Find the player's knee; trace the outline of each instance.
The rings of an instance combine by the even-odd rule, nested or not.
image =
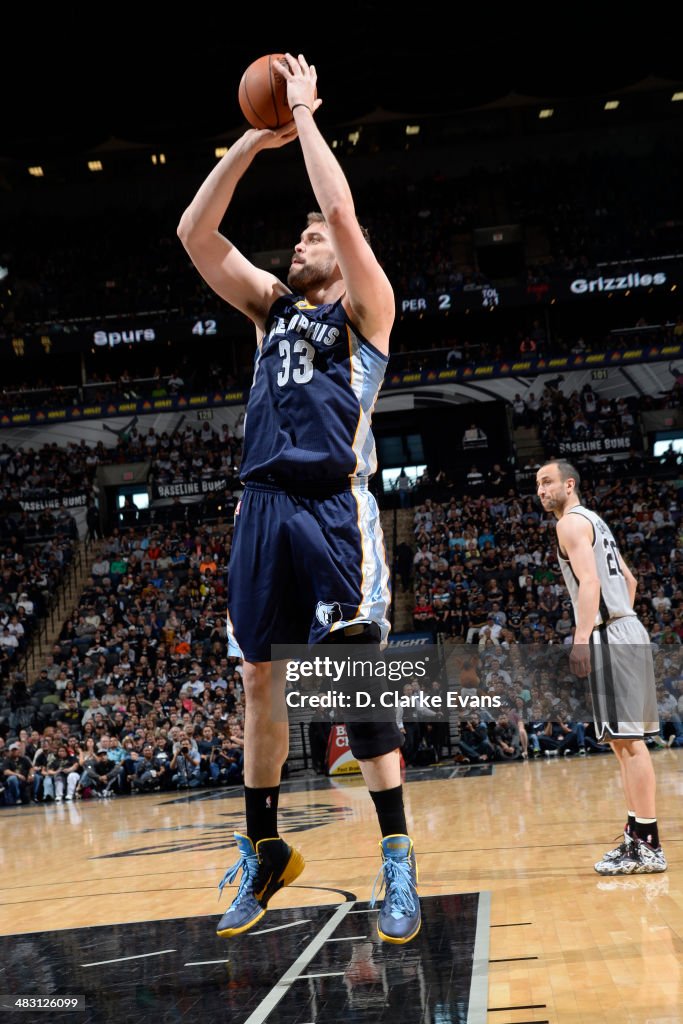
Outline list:
[[[289,749],[288,735],[280,742],[276,742],[272,745],[272,749],[269,756],[269,760],[278,768],[282,766],[287,760]]]
[[[359,761],[369,761],[401,748],[403,736],[395,721],[354,721],[346,720],[346,730],[352,755]],[[357,645],[372,645],[379,649],[381,642],[381,628],[376,622],[353,622],[328,634],[323,643],[352,646]],[[385,682],[380,678],[363,678],[363,689],[369,693],[370,706],[381,707],[381,696],[386,690]]]
[[[627,739],[614,739],[608,742],[614,753],[619,757],[624,757],[628,758],[636,756],[644,751],[647,752],[647,748],[643,739],[637,738],[629,738]]]
[[[242,683],[246,696],[257,698],[261,695],[269,694],[273,685],[278,681],[277,667],[271,662],[252,663],[244,661],[243,666]]]
[[[358,761],[365,761],[372,760],[399,748],[403,741],[403,736],[395,722],[371,722],[346,722],[346,730],[350,748],[353,755]]]

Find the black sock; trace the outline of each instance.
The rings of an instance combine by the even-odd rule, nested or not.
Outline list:
[[[625,832],[630,836],[633,836],[635,833],[635,827],[636,817],[634,812],[628,810],[628,820],[625,828]]]
[[[635,822],[635,834],[637,838],[645,842],[654,849],[658,849],[660,844],[659,839],[657,822],[656,819],[640,819],[636,817]]]
[[[392,789],[381,791],[369,791],[377,811],[382,837],[390,835],[407,835],[407,826],[403,801],[402,784]]]
[[[277,820],[277,812],[280,787],[253,788],[245,786],[246,822],[247,834],[255,847],[260,839],[278,837]]]

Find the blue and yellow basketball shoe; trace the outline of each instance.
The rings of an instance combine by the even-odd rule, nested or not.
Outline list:
[[[381,875],[385,893],[378,917],[377,930],[381,939],[389,943],[404,944],[413,939],[421,928],[421,912],[417,892],[417,873],[416,860],[412,841],[407,835],[392,835],[383,838],[379,844],[382,852],[383,862],[375,882],[370,902],[371,907],[376,904],[375,891]]]
[[[263,917],[270,899],[281,888],[292,883],[303,871],[305,864],[302,855],[279,838],[269,838],[258,841],[255,850],[250,838],[236,832],[234,836],[240,853],[238,861],[229,869],[219,884],[221,894],[225,885],[232,882],[241,869],[242,875],[237,894],[231,905],[219,921],[216,931],[220,937],[231,937],[247,931]]]

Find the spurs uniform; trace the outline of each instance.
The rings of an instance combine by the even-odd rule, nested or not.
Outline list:
[[[642,738],[646,734],[657,734],[659,729],[654,670],[649,635],[633,610],[626,580],[622,571],[617,544],[608,526],[595,512],[578,505],[571,508],[566,514],[583,516],[591,525],[593,532],[593,548],[600,587],[600,604],[591,638],[591,665],[590,685],[597,739],[603,741],[615,738]],[[579,582],[567,557],[558,549],[559,564],[573,605],[575,620],[578,615]]]

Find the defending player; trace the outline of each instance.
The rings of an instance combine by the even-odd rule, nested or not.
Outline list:
[[[618,759],[628,812],[623,842],[597,862],[594,870],[603,875],[661,872],[668,866],[660,845],[655,806],[655,772],[643,736],[659,732],[654,673],[649,636],[633,610],[637,582],[621,557],[611,531],[597,514],[581,505],[579,494],[580,476],[574,467],[565,461],[553,461],[541,467],[537,474],[537,492],[544,509],[557,518],[558,559],[574,608],[576,628],[570,659],[570,670],[580,678],[589,677],[597,740],[609,743]]]

